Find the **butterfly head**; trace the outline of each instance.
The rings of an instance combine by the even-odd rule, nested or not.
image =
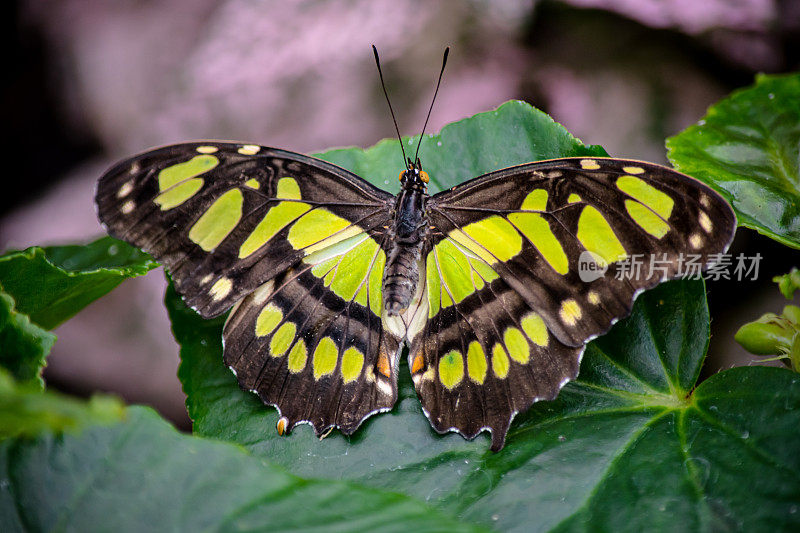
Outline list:
[[[409,189],[416,189],[425,192],[429,181],[429,176],[422,168],[419,158],[418,157],[414,163],[409,157],[407,160],[407,168],[399,174],[399,179],[404,188]]]

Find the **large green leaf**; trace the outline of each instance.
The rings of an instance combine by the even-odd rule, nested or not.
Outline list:
[[[461,523],[419,501],[393,492],[365,488],[351,483],[302,479],[287,473],[281,468],[255,458],[234,445],[181,435],[148,409],[130,408],[128,421],[109,428],[92,428],[79,436],[41,437],[36,440],[13,440],[0,444],[0,521],[3,531],[218,531],[247,530],[284,531],[297,529],[327,531],[476,531],[476,527]]]
[[[0,283],[5,291],[13,297],[16,302],[17,311],[28,315],[33,322],[46,329],[51,329],[73,316],[88,304],[107,293],[127,278],[142,275],[158,265],[146,254],[135,249],[127,244],[109,237],[104,237],[90,244],[79,246],[32,247],[22,251],[8,253],[0,257]]]
[[[439,134],[426,135],[420,148],[419,156],[425,169],[430,176],[429,192],[433,194],[488,172],[516,164],[559,157],[602,156],[609,155],[601,146],[586,146],[548,115],[522,101],[509,101],[495,109],[445,126]],[[366,150],[354,147],[331,150],[315,155],[352,171],[378,186],[393,193],[399,192],[398,173],[405,168],[401,151],[396,140],[384,140]],[[413,157],[420,136],[402,138],[408,157]]]
[[[42,391],[38,383],[17,383],[8,372],[0,367],[0,439],[22,436],[29,437],[48,432],[60,433],[78,430],[89,425],[116,422],[124,417],[125,411],[123,404],[116,398],[98,395],[86,401],[50,391]]]
[[[578,381],[568,384],[555,402],[541,402],[515,420],[503,451],[492,454],[486,436],[469,443],[457,435],[438,436],[428,425],[403,366],[398,406],[391,412],[370,418],[350,439],[335,432],[320,442],[306,425],[295,429],[290,437],[279,437],[274,429],[278,416],[251,393],[239,390],[233,375],[223,366],[220,339],[222,320],[204,321],[184,306],[171,289],[166,299],[183,360],[179,371],[195,433],[234,441],[300,475],[353,480],[414,495],[465,518],[507,530],[585,529],[588,523],[602,530],[670,529],[753,529],[765,524],[800,527],[800,455],[800,377],[785,369],[761,367],[737,368],[716,375],[694,388],[707,346],[709,321],[702,282],[672,281],[646,293],[637,300],[632,316],[616,325],[611,332],[588,345]]]
[[[43,388],[44,384],[40,374],[45,365],[45,358],[54,344],[56,336],[33,323],[28,316],[16,310],[14,299],[3,291],[0,284],[0,367],[8,370],[13,377],[22,382],[34,384],[39,389]]]
[[[667,140],[668,156],[677,169],[704,181],[719,191],[732,205],[742,226],[749,227],[786,245],[800,249],[800,73],[779,76],[758,75],[755,85],[738,91],[710,107],[705,117],[699,122]]]

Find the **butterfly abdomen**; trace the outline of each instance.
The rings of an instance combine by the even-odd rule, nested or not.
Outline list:
[[[384,308],[389,315],[399,315],[408,308],[415,293],[419,280],[419,265],[427,229],[427,217],[425,211],[425,200],[427,194],[418,190],[407,190],[401,192],[397,200],[390,236],[391,247],[387,257],[383,281]]]

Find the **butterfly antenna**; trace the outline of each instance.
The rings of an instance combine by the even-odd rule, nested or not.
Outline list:
[[[418,160],[418,155],[422,140],[424,136],[428,121],[430,117],[431,113],[439,88],[442,78],[446,63],[449,53],[449,47],[447,47],[444,52],[442,64],[435,91],[434,95],[431,102],[418,144],[415,156],[415,160]]]
[[[402,140],[397,123],[385,85],[380,64],[378,53],[374,44],[372,47],[383,91],[386,98],[397,134],[403,156],[404,161],[408,161],[408,159],[405,153]],[[408,163],[406,162],[407,169],[409,169]]]

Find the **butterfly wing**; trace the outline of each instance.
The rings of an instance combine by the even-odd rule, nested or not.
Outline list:
[[[170,271],[177,289],[189,305],[205,317],[218,316],[243,297],[313,252],[359,233],[376,234],[382,232],[390,213],[392,196],[340,167],[304,155],[255,145],[211,142],[196,142],[169,146],[147,152],[121,162],[105,173],[99,181],[96,197],[99,218],[111,235],[134,244],[152,255]]]
[[[390,408],[396,399],[396,364],[400,340],[381,326],[381,285],[385,256],[385,228],[391,216],[392,196],[339,167],[301,154],[253,145],[231,143],[201,142],[162,147],[119,163],[100,179],[96,200],[100,219],[113,235],[148,251],[169,270],[179,294],[204,317],[217,316],[238,302],[223,330],[224,358],[243,388],[254,391],[266,402],[277,406],[283,415],[278,429],[285,432],[301,421],[311,422],[319,434],[336,425],[349,434],[371,413]]]
[[[636,294],[678,274],[689,253],[697,256],[696,264],[705,265],[729,247],[735,228],[735,216],[726,202],[707,186],[687,176],[658,165],[629,160],[568,158],[527,164],[490,173],[432,197],[428,205],[431,230],[426,272],[427,323],[411,342],[410,366],[423,406],[437,431],[456,430],[470,437],[487,428],[493,432],[493,449],[501,448],[512,417],[538,399],[554,399],[562,385],[576,376],[584,343],[608,330],[615,321],[629,314]],[[645,261],[638,276],[628,276],[625,270],[638,258]],[[606,275],[581,276],[581,262]],[[657,258],[656,268],[650,269],[649,257]]]

